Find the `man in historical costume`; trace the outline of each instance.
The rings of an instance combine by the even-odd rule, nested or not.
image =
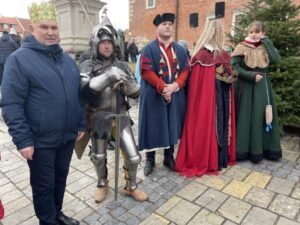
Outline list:
[[[239,74],[235,89],[236,116],[237,126],[236,146],[237,160],[249,159],[255,163],[259,162],[265,157],[276,161],[282,157],[282,153],[280,143],[280,129],[278,123],[278,117],[275,102],[275,98],[269,78],[268,73],[269,64],[277,63],[280,59],[280,56],[270,39],[264,36],[265,32],[264,25],[260,22],[256,21],[251,24],[248,29],[249,33],[248,37],[242,42],[237,45],[232,55],[231,65]]]
[[[39,4],[33,3],[29,10],[31,21],[29,28],[31,34],[25,38],[18,50],[8,57],[5,68],[2,86],[2,113],[13,141],[23,158],[28,161],[34,209],[40,225],[79,225],[78,221],[64,215],[62,209],[67,177],[76,139],[79,140],[83,135],[86,128],[85,114],[80,99],[80,75],[79,70],[74,60],[63,52],[59,44],[59,30],[56,20],[56,14],[54,5],[44,2]]]
[[[98,178],[97,188],[95,196],[95,200],[98,204],[105,199],[108,191],[107,150],[107,141],[112,135],[116,138],[120,138],[120,144],[124,159],[124,165],[126,184],[124,191],[125,194],[131,196],[138,201],[144,201],[148,198],[147,194],[138,189],[136,180],[137,168],[141,158],[136,145],[132,131],[130,117],[121,117],[121,130],[120,137],[115,137],[115,122],[111,117],[106,117],[115,113],[126,114],[128,109],[128,104],[126,101],[126,96],[132,98],[138,98],[139,94],[139,86],[136,82],[133,74],[126,63],[117,60],[115,57],[114,29],[108,20],[103,20],[95,31],[93,42],[93,58],[84,62],[80,66],[82,86],[82,97],[86,100],[90,127],[89,128],[92,144],[90,155],[91,160],[94,165]]]
[[[142,76],[141,83],[141,90],[139,110],[139,149],[146,152],[146,164],[144,170],[146,176],[152,173],[155,166],[155,151],[159,149],[164,149],[164,158],[163,165],[173,171],[175,163],[173,157],[174,149],[174,145],[176,145],[181,135],[185,114],[186,96],[183,88],[188,75],[189,69],[187,53],[183,47],[173,41],[172,36],[175,15],[171,13],[164,13],[155,17],[152,23],[156,26],[157,32],[157,38],[144,47],[141,58],[141,72]]]
[[[223,167],[227,167],[227,164],[233,165],[235,162],[235,120],[233,98],[232,77],[230,69],[230,56],[223,48],[223,21],[220,19],[208,20],[204,33],[199,39],[194,51],[191,61],[191,73],[189,83],[186,117],[182,136],[176,160],[176,171],[182,175],[190,177],[197,176],[201,176],[204,174],[217,174]]]

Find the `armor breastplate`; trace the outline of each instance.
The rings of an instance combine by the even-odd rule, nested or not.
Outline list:
[[[109,111],[115,111],[117,107],[117,105],[116,94],[111,86],[107,86],[103,91],[99,92],[97,96],[90,104],[93,107],[97,108],[98,110]]]

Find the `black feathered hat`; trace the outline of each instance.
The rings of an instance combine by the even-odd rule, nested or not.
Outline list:
[[[156,27],[157,26],[163,22],[169,21],[170,22],[174,23],[175,18],[175,14],[171,13],[165,13],[161,15],[159,14],[154,18],[153,23]]]

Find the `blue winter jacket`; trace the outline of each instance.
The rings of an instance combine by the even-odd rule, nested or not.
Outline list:
[[[3,107],[2,112],[3,117],[9,129],[9,132],[18,150],[31,146],[36,149],[43,148],[54,148],[70,140],[76,139],[78,132],[86,129],[86,122],[79,95],[80,81],[80,74],[77,66],[73,59],[63,52],[59,45],[54,45],[48,46],[40,44],[33,36],[28,36],[22,43],[20,48],[8,57],[5,67],[1,91],[2,95],[1,106]]]

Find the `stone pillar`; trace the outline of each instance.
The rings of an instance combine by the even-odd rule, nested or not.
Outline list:
[[[76,53],[84,51],[88,49],[88,40],[92,31],[93,26],[99,23],[99,11],[106,3],[102,2],[99,0],[52,0],[52,3],[56,6],[58,22],[60,29],[60,36],[61,40],[60,43],[63,49],[67,52],[72,53]]]

